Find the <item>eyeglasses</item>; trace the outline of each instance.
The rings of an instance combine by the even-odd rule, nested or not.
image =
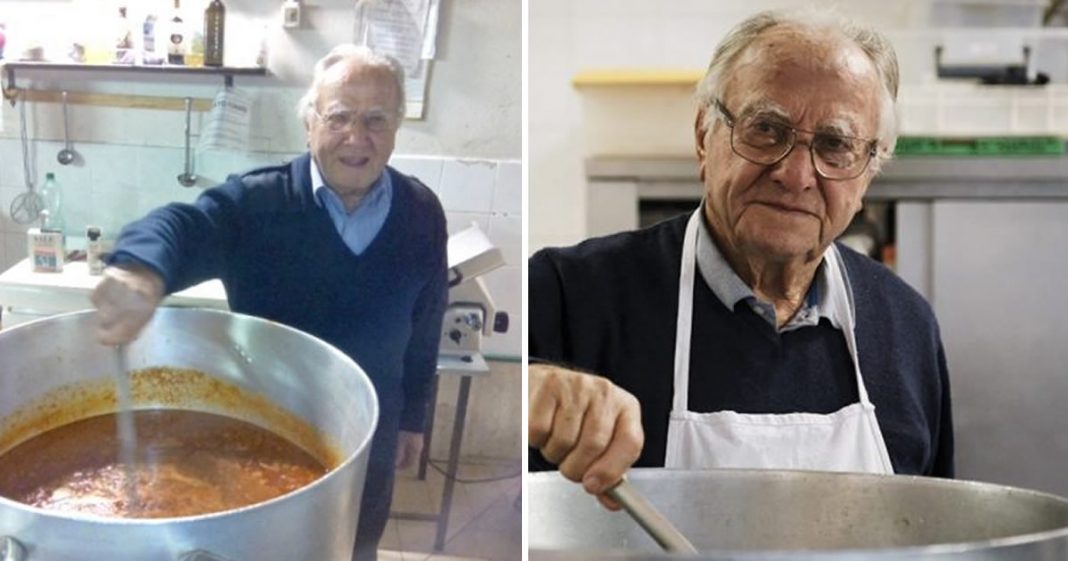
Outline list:
[[[798,132],[811,133],[814,137],[808,142],[813,165],[819,176],[832,180],[850,180],[861,175],[877,152],[877,140],[872,140],[795,128],[764,114],[757,114],[736,119],[719,100],[714,100],[713,104],[731,130],[731,146],[734,153],[752,163],[771,166],[783,160],[795,146]]]
[[[350,130],[358,123],[367,131],[376,133],[390,130],[396,127],[397,119],[393,114],[380,109],[372,109],[362,112],[351,110],[340,110],[328,112],[324,115],[313,109],[314,114],[330,133],[339,134]]]

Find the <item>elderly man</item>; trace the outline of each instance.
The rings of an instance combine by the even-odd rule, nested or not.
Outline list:
[[[403,73],[398,64],[365,48],[348,45],[336,47],[315,66],[313,83],[298,105],[311,151],[285,164],[253,170],[204,192],[193,204],[170,204],[125,227],[120,236],[103,279],[91,296],[101,315],[99,341],[111,345],[132,341],[152,315],[163,296],[210,278],[222,278],[231,310],[278,321],[320,337],[352,357],[370,376],[379,398],[381,415],[373,442],[356,541],[354,559],[373,559],[388,516],[395,465],[402,468],[419,455],[447,294],[445,217],[437,197],[422,183],[387,166],[404,109]]]
[[[860,208],[866,188],[894,146],[898,68],[892,48],[878,33],[847,22],[768,12],[753,16],[732,30],[716,50],[700,89],[694,136],[705,198],[697,211],[641,230],[589,240],[572,248],[542,250],[529,259],[530,338],[529,441],[542,455],[532,454],[534,470],[547,460],[596,495],[615,483],[630,465],[693,469],[717,467],[808,469],[953,476],[953,444],[948,376],[936,321],[926,301],[884,267],[834,242]]]

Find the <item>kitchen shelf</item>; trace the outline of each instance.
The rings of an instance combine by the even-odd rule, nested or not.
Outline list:
[[[7,80],[5,89],[16,88],[15,79],[15,72],[19,70],[38,70],[72,72],[102,72],[133,73],[166,75],[223,76],[226,87],[232,86],[234,76],[267,76],[267,68],[255,67],[192,67],[176,65],[134,65],[112,64],[108,65],[40,62],[11,61],[3,63],[3,67]]]
[[[691,87],[697,84],[704,75],[704,71],[689,69],[599,69],[582,71],[573,76],[572,85],[577,88],[585,87],[624,86],[682,86]]]
[[[226,87],[233,87],[234,76],[261,77],[269,75],[267,69],[258,67],[192,67],[173,65],[104,65],[40,62],[8,61],[0,64],[5,81],[2,89],[3,95],[13,106],[21,94],[28,101],[60,102],[60,92],[20,89],[16,86],[16,71],[25,71],[109,73],[181,76],[218,76],[223,78]],[[69,103],[137,108],[184,110],[184,98],[70,92]],[[193,109],[200,111],[211,109],[211,100],[194,100]]]

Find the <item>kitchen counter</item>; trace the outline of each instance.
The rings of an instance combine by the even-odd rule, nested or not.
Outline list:
[[[83,261],[65,263],[62,273],[33,272],[28,258],[24,259],[9,269],[0,274],[0,303],[3,307],[2,326],[6,327],[47,316],[91,308],[90,294],[102,277],[89,275],[87,263]],[[219,309],[228,309],[225,290],[221,282],[215,278],[164,298],[163,305],[181,307],[199,307]]]

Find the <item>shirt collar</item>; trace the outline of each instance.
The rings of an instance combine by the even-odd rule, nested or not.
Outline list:
[[[701,225],[698,231],[696,254],[697,265],[703,279],[719,300],[729,309],[733,310],[740,301],[747,301],[756,313],[775,326],[775,313],[772,304],[758,300],[750,287],[743,281],[731,267],[716,245],[709,231],[707,222],[702,212]],[[781,332],[809,325],[817,325],[820,317],[829,317],[826,298],[830,293],[831,288],[826,269],[826,261],[821,261],[816,273],[815,281],[811,284],[803,305],[788,322],[782,327]]]
[[[330,199],[338,208],[345,209],[344,205],[339,196],[327,186],[314,157],[310,159],[310,170],[314,199],[317,206],[324,207],[324,197]],[[376,204],[391,191],[391,180],[387,169],[383,169],[381,176],[372,184],[367,194],[360,202],[357,208],[366,205],[372,205]]]

